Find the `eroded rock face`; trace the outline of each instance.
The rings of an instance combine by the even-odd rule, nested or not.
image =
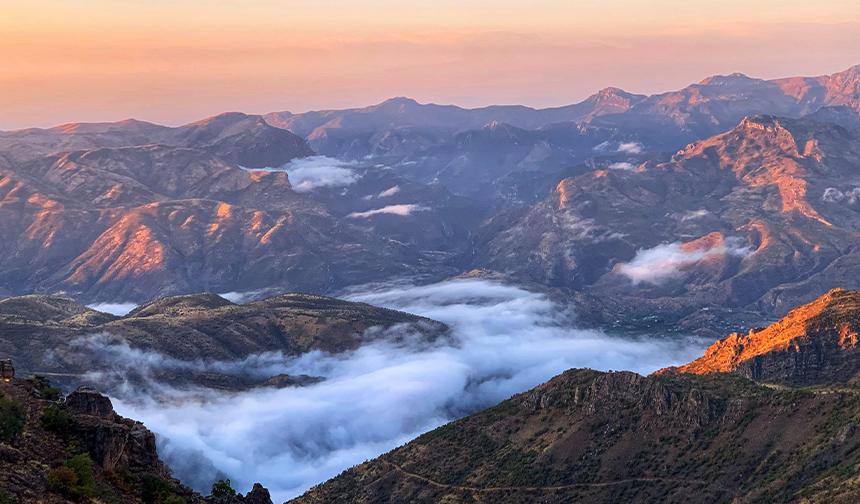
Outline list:
[[[167,476],[162,462],[158,459],[155,436],[140,423],[121,417],[115,413],[109,398],[85,387],[81,387],[67,396],[62,408],[72,415],[76,436],[98,464],[107,470],[115,470],[123,468],[145,468]]]
[[[813,302],[795,309],[779,321],[767,327],[750,330],[747,334],[735,333],[713,344],[702,357],[686,365],[657,371],[662,374],[732,372],[748,378],[765,381],[778,381],[804,385],[832,382],[857,382],[860,378],[860,350],[857,345],[860,332],[860,293],[844,289],[835,289]]]

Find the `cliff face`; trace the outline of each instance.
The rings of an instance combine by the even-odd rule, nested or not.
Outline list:
[[[860,378],[860,351],[858,347],[858,333],[860,329],[860,293],[843,289],[835,289],[813,302],[795,309],[779,321],[765,328],[752,329],[748,334],[733,334],[717,342],[709,348],[702,357],[684,366],[662,370],[659,373],[686,373],[703,374],[721,372],[730,372],[757,380],[786,382],[796,384],[807,384],[841,382],[856,383]]]

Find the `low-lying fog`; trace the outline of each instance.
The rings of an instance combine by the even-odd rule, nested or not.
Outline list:
[[[533,387],[570,368],[625,369],[647,374],[661,367],[687,362],[701,354],[707,342],[691,338],[622,339],[570,327],[567,311],[540,294],[481,280],[461,280],[420,287],[403,286],[353,292],[348,298],[417,314],[445,322],[453,328],[453,338],[427,344],[414,337],[369,344],[349,353],[333,356],[316,352],[297,358],[279,358],[273,367],[271,354],[265,360],[274,372],[326,376],[325,382],[302,388],[260,389],[243,393],[200,392],[190,399],[158,403],[127,388],[114,391],[114,405],[121,414],[140,420],[160,436],[160,452],[179,478],[204,493],[217,477],[228,476],[239,491],[247,492],[256,481],[271,489],[275,503],[286,500],[356,464],[376,456],[450,420],[481,409]],[[134,359],[138,366],[158,366],[161,359]],[[189,397],[177,391],[177,397]]]

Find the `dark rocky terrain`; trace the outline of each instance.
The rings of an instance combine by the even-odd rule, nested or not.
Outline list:
[[[397,449],[348,470],[289,503],[526,503],[539,502],[572,503],[659,502],[724,503],[852,503],[860,499],[857,482],[860,477],[860,390],[854,385],[857,369],[845,363],[855,362],[858,293],[838,289],[812,304],[793,311],[785,320],[751,332],[749,337],[732,336],[716,344],[702,359],[683,367],[647,377],[628,372],[569,371],[532,390],[515,396],[488,410],[438,428]],[[781,382],[766,385],[739,375],[749,375],[749,354],[767,357],[757,377]],[[766,373],[780,365],[782,373]]]
[[[124,344],[133,350],[153,352],[161,358],[176,360],[174,364],[155,370],[155,380],[176,385],[199,385],[224,389],[242,389],[254,386],[292,386],[312,383],[319,378],[261,375],[264,371],[248,374],[254,367],[238,371],[209,369],[202,364],[217,361],[232,363],[268,352],[296,356],[315,350],[332,353],[346,352],[375,339],[395,339],[411,334],[429,341],[446,334],[447,328],[439,322],[396,311],[314,295],[287,294],[239,305],[213,294],[198,294],[160,299],[144,305],[121,317],[98,312],[65,299],[42,296],[25,296],[0,301],[0,355],[11,356],[21,372],[47,374],[66,388],[87,382],[84,373],[103,371],[114,364],[109,361],[111,350],[121,351]],[[132,363],[123,376],[132,380],[136,379]],[[104,390],[108,383],[93,383]]]
[[[0,420],[6,435],[0,442],[0,490],[4,499],[20,503],[63,503],[71,500],[86,501],[92,498],[104,503],[202,502],[200,496],[170,477],[169,469],[158,459],[155,436],[140,423],[121,417],[114,412],[109,399],[89,390],[79,390],[69,395],[63,404],[45,398],[51,390],[46,380],[12,378],[0,381],[0,401],[3,411]],[[22,423],[10,430],[12,404],[23,417]],[[65,468],[73,468],[72,476],[61,474]]]
[[[17,378],[7,362],[0,385],[0,500],[15,503],[50,503],[91,502],[113,504],[273,504],[267,490],[257,483],[247,494],[211,495],[204,498],[172,477],[170,468],[161,461],[157,452],[156,436],[141,423],[118,415],[114,410],[110,399],[90,389],[82,387],[65,397],[42,376],[31,376],[26,379]]]

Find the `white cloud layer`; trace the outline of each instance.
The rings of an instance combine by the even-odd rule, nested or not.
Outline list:
[[[427,210],[427,208],[416,204],[399,204],[397,205],[389,205],[381,208],[369,210],[364,212],[353,212],[346,216],[349,218],[366,218],[381,214],[389,214],[401,216],[408,216],[414,212]]]
[[[282,502],[352,466],[381,454],[448,421],[489,406],[543,382],[570,368],[627,369],[646,374],[662,367],[687,362],[701,354],[708,341],[680,338],[626,339],[570,327],[568,310],[543,296],[514,287],[474,279],[453,281],[427,286],[405,286],[351,293],[349,299],[415,313],[446,322],[452,329],[451,337],[430,343],[414,334],[365,345],[352,352],[336,355],[315,352],[293,359],[269,353],[232,365],[272,373],[303,374],[326,377],[326,381],[303,388],[261,389],[234,395],[201,389],[191,399],[186,391],[174,391],[171,401],[157,402],[134,387],[116,387],[111,395],[119,413],[142,421],[159,436],[160,451],[181,479],[204,491],[213,480],[227,475],[242,492],[258,481],[272,490],[274,502]],[[123,378],[134,369],[180,364],[120,345],[112,345],[115,377]],[[223,369],[231,363],[204,364],[207,369]],[[98,352],[89,341],[88,356]],[[164,385],[158,393],[171,393]]]
[[[687,221],[699,219],[707,216],[711,213],[705,209],[700,209],[698,210],[685,212],[681,217],[681,221]]]
[[[124,316],[132,310],[138,307],[139,305],[135,303],[97,303],[95,304],[87,305],[87,307],[101,312],[108,313],[119,316]]]
[[[640,249],[632,260],[628,263],[620,265],[619,272],[632,280],[634,284],[642,282],[654,284],[659,284],[669,279],[678,277],[681,273],[681,267],[698,262],[710,256],[726,254],[741,257],[745,257],[753,252],[746,243],[739,239],[726,238],[723,245],[709,249],[689,250],[683,250],[681,243],[662,244],[650,249]]]
[[[298,158],[278,168],[264,168],[263,171],[286,171],[292,187],[297,192],[308,192],[321,187],[344,187],[356,183],[360,177],[351,167],[356,163],[348,162],[325,156],[311,156],[304,158]]]
[[[619,146],[617,152],[621,153],[636,154],[642,153],[644,150],[644,146],[637,142],[622,142]]]
[[[636,166],[631,163],[627,162],[617,162],[608,166],[609,169],[617,170],[621,170],[632,171],[636,169]]]

